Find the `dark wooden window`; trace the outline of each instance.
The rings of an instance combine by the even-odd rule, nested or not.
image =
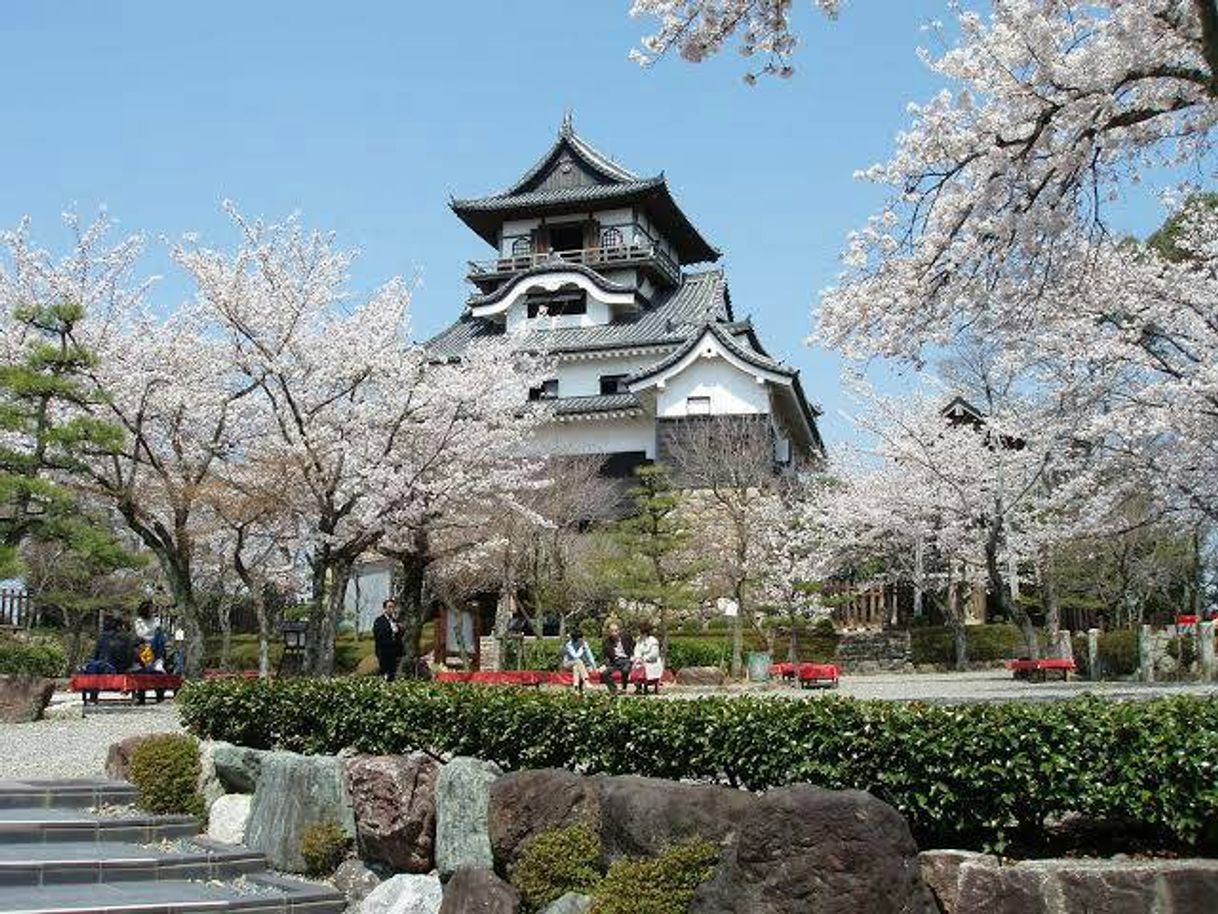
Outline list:
[[[550,249],[557,252],[581,250],[584,246],[584,223],[572,222],[574,223],[557,224],[549,226]]]
[[[620,229],[616,228],[608,228],[601,233],[601,246],[605,248],[613,248],[622,247],[624,243],[623,235]]]
[[[626,374],[613,374],[611,375],[602,375],[599,380],[600,386],[600,394],[607,395],[629,392],[624,382],[627,376]]]
[[[533,249],[533,243],[531,238],[527,236],[522,236],[517,238],[512,242],[511,249],[511,253],[513,257],[523,257],[531,254]]]
[[[528,318],[535,318],[541,316],[553,317],[558,316],[581,315],[587,313],[587,302],[586,293],[582,290],[573,290],[528,296],[526,300]]]
[[[537,386],[530,389],[529,394],[529,401],[535,401],[550,400],[557,399],[558,395],[558,379],[547,379]]]

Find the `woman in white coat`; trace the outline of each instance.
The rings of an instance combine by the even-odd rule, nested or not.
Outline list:
[[[642,668],[642,678],[637,687],[638,692],[645,693],[649,685],[657,692],[664,668],[659,641],[654,634],[652,626],[649,622],[645,621],[639,625],[639,637],[635,644],[633,652],[633,662],[636,668]]]

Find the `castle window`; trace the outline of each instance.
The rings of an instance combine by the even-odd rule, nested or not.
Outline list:
[[[601,395],[608,395],[629,392],[624,382],[627,376],[624,374],[614,374],[612,375],[601,375],[599,381]]]
[[[532,254],[532,241],[530,237],[526,236],[517,237],[512,243],[511,248],[511,255],[514,257],[524,257]]]
[[[617,248],[623,246],[624,241],[622,233],[619,228],[608,228],[601,233],[601,246],[604,248]]]
[[[555,378],[545,380],[539,385],[530,389],[528,397],[530,401],[534,401],[553,400],[558,398],[558,380]]]
[[[553,224],[548,227],[551,250],[557,252],[581,250],[584,246],[584,224],[579,222]]]
[[[686,407],[688,415],[710,415],[710,396],[693,396],[687,398],[687,402]]]
[[[529,295],[526,299],[527,314],[528,318],[583,315],[587,313],[587,303],[586,292],[581,289],[570,289],[552,293]]]

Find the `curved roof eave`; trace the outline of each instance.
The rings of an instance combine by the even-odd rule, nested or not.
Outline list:
[[[509,294],[520,282],[542,275],[566,272],[572,272],[582,275],[603,292],[621,294],[635,292],[632,287],[606,279],[601,274],[581,264],[557,259],[528,268],[517,274],[490,293],[469,298],[466,305],[470,309],[484,307],[495,303]]]

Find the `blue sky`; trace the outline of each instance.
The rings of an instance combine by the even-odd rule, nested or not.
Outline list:
[[[196,231],[210,243],[233,243],[218,204],[231,197],[246,214],[276,219],[298,210],[309,225],[336,231],[342,244],[362,251],[352,274],[356,288],[370,288],[396,274],[423,276],[413,312],[416,335],[428,336],[459,315],[466,292],[462,267],[490,250],[447,210],[447,197],[477,195],[504,187],[549,147],[566,106],[572,108],[578,133],[641,174],[665,170],[686,212],[722,251],[736,310],[752,314],[765,344],[801,369],[809,396],[825,406],[824,434],[830,443],[849,437],[835,356],[803,345],[817,292],[833,281],[843,240],[874,208],[881,192],[851,178],[854,170],[886,157],[911,101],[926,99],[937,87],[914,54],[928,20],[945,16],[946,0],[858,0],[832,25],[795,0],[803,42],[793,80],[742,84],[746,64],[733,53],[696,67],[673,58],[645,72],[625,57],[649,23],[628,18],[629,0],[470,0],[446,3],[211,2],[202,4],[78,0],[7,5],[0,26],[0,79],[7,88],[0,130],[0,224],[10,226],[29,213],[40,242],[60,244],[59,213],[68,206],[89,214],[103,204],[125,229],[146,232],[152,240],[149,269],[166,271],[160,238]],[[1128,230],[1145,231],[1159,219],[1152,207],[1125,210]],[[156,293],[171,307],[187,290],[169,280]]]

